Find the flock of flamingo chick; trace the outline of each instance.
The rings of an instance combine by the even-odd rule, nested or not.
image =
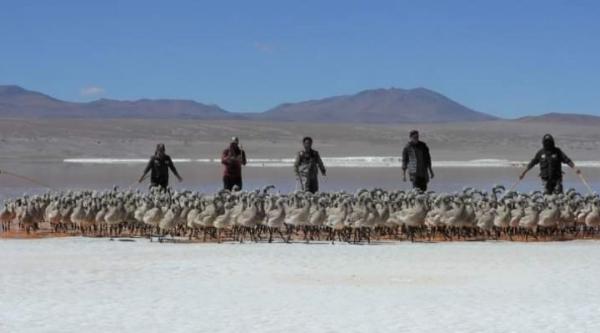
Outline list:
[[[46,230],[51,233],[101,237],[157,237],[161,240],[198,241],[310,242],[315,241],[369,243],[374,240],[404,240],[419,241],[504,239],[509,240],[550,240],[584,238],[596,238],[600,233],[600,196],[596,194],[583,195],[571,189],[563,194],[545,195],[537,191],[529,193],[508,191],[498,184],[489,191],[467,188],[457,193],[444,193],[374,189],[361,189],[354,193],[340,192],[323,192],[314,194],[299,191],[286,194],[274,193],[274,186],[269,186],[253,191],[221,191],[211,194],[183,190],[179,191],[152,189],[148,191],[111,189],[102,191],[83,190],[51,191],[37,195],[25,195],[5,201],[0,217],[0,231],[20,230],[28,234]]]

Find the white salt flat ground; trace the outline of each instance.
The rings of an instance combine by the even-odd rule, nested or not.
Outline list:
[[[0,240],[0,332],[406,332],[600,332],[600,241],[582,241],[554,243],[467,242],[429,244],[391,243],[367,246],[316,244],[161,244],[140,240],[128,243],[103,239],[66,238],[38,240]]]

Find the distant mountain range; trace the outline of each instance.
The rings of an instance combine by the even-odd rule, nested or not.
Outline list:
[[[86,103],[79,103],[63,101],[38,92],[27,90],[17,86],[0,86],[0,117],[23,118],[35,117],[44,118],[72,117],[77,118],[190,118],[213,119],[228,119],[234,117],[235,115],[222,109],[215,105],[208,105],[189,100],[159,99],[154,100],[144,99],[133,101],[122,101],[106,99],[102,99]]]
[[[63,101],[39,92],[31,91],[15,85],[0,85],[0,118],[142,118],[173,119],[232,119],[334,123],[436,123],[498,120],[495,116],[473,110],[439,93],[425,88],[405,89],[396,88],[367,90],[351,95],[338,96],[315,100],[283,104],[261,113],[238,113],[225,110],[216,105],[209,105],[190,100],[172,99],[144,99],[129,101],[102,99],[85,103]],[[557,114],[550,114],[536,117],[526,117],[516,120],[526,122],[546,121],[559,122],[576,120],[583,123],[600,122],[600,117],[585,115]]]
[[[517,121],[521,122],[530,123],[534,122],[555,123],[567,123],[577,125],[600,125],[600,117],[598,116],[584,114],[550,113],[537,116],[528,116],[517,119]]]

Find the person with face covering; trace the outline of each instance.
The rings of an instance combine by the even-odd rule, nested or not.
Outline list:
[[[239,144],[239,140],[237,137],[233,137],[228,148],[223,151],[221,158],[221,162],[224,166],[223,181],[224,189],[231,190],[236,186],[237,190],[242,190],[242,171],[241,173],[242,166],[245,166],[247,162],[245,152]]]
[[[151,171],[150,181],[151,183],[150,187],[159,187],[166,189],[169,183],[169,168],[181,183],[182,179],[178,173],[172,161],[170,156],[165,153],[165,144],[159,143],[156,147],[155,154],[150,159],[142,175],[139,180],[141,184],[147,173]]]
[[[519,177],[520,181],[525,177],[526,173],[536,165],[540,163],[540,176],[544,186],[545,194],[557,194],[563,192],[562,181],[562,163],[566,164],[575,170],[578,175],[582,172],[574,166],[576,165],[573,162],[560,148],[556,147],[553,137],[549,134],[545,134],[542,141],[543,145],[542,149],[539,150]]]
[[[409,175],[413,188],[417,188],[423,191],[427,191],[427,186],[430,179],[435,177],[432,169],[431,158],[428,146],[423,142],[419,140],[419,132],[415,130],[412,130],[409,135],[410,140],[404,148],[402,155],[402,159],[403,181],[406,181],[406,171],[409,170]]]
[[[306,137],[302,139],[304,149],[297,154],[294,165],[294,170],[297,177],[299,187],[303,191],[314,193],[318,192],[319,189],[318,174],[319,169],[322,175],[326,177],[326,170],[318,151],[312,149],[312,145],[313,141],[311,137]]]

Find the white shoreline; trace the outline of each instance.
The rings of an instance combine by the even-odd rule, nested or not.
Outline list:
[[[399,157],[389,156],[356,156],[352,157],[336,157],[322,158],[327,167],[369,168],[401,167],[401,161]],[[492,168],[520,167],[524,167],[529,161],[513,161],[501,159],[476,159],[478,160],[458,161],[433,161],[433,167],[440,168],[468,168],[472,167],[477,168],[494,167]],[[70,158],[62,160],[64,163],[85,164],[143,164],[147,163],[148,159],[142,158]],[[293,158],[257,158],[248,160],[247,167],[292,167],[294,160]],[[220,159],[216,158],[212,159],[202,158],[181,158],[172,160],[177,163],[197,163],[216,164],[220,163]],[[581,167],[596,168],[600,168],[600,161],[577,161],[577,165]]]

